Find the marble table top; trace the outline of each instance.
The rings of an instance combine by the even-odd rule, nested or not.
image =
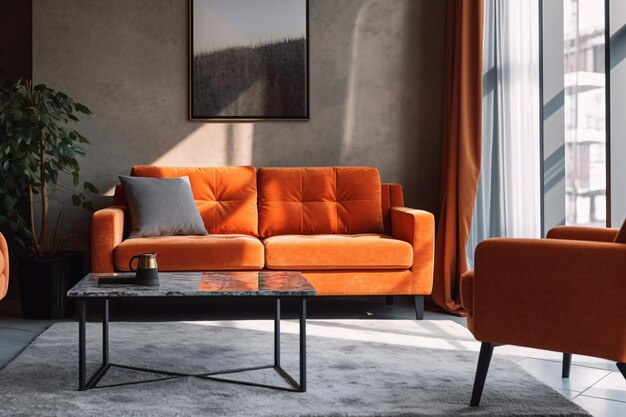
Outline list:
[[[126,282],[134,277],[134,273],[114,273],[102,274],[90,273],[68,291],[67,296],[73,298],[160,297],[191,297],[226,296],[316,296],[316,291],[300,272],[289,271],[212,271],[210,272],[159,272],[159,286],[142,286],[129,283],[108,283],[116,278]],[[107,283],[100,282],[105,277]]]

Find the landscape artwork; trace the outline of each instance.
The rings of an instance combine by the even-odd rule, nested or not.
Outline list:
[[[308,0],[190,0],[190,119],[211,121],[232,120],[308,120]]]

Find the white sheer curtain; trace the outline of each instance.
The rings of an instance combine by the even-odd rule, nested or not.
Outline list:
[[[485,0],[483,75],[483,144],[481,173],[471,231],[467,246],[469,264],[473,266],[475,248],[480,241],[490,237],[540,237],[540,163],[539,114],[539,53],[538,0]]]

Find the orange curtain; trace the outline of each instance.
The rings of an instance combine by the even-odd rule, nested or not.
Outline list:
[[[482,96],[483,0],[447,0],[446,49],[444,88],[442,168],[438,227],[436,237],[434,285],[430,303],[446,311],[459,314],[463,312],[458,296],[458,284],[460,277],[467,269],[466,253],[465,248],[469,234],[475,201],[481,164]]]

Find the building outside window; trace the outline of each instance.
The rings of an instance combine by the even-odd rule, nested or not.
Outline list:
[[[564,58],[565,86],[564,96],[565,116],[565,161],[566,183],[566,224],[571,225],[606,226],[606,139],[605,116],[605,76],[604,72],[605,40],[604,2],[596,0],[564,0],[564,18],[565,54]]]

